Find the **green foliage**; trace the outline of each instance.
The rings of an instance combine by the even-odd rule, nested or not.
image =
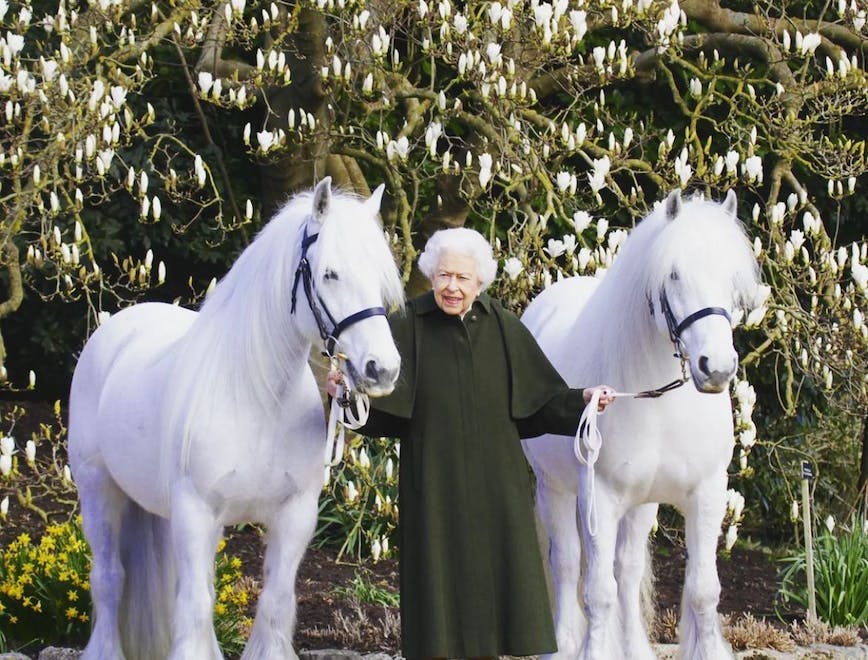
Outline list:
[[[21,534],[0,554],[0,650],[65,642],[80,644],[86,642],[90,629],[91,599],[89,589],[90,551],[81,528],[81,522],[79,518],[61,524],[49,525],[37,544],[26,534]],[[216,596],[214,620],[218,641],[226,654],[240,654],[250,631],[251,621],[247,614],[251,590],[242,577],[241,562],[238,558],[226,555],[221,542],[216,562]]]
[[[225,541],[220,541],[215,566],[215,589],[214,626],[218,642],[224,654],[231,656],[240,656],[251,631],[252,620],[247,614],[252,596],[249,582],[243,578],[242,563],[239,558],[225,554]]]
[[[4,550],[0,559],[0,624],[7,637],[0,644],[8,644],[11,640],[20,646],[85,640],[90,627],[89,613],[90,609],[89,582],[90,558],[89,549],[80,528],[80,520],[57,525],[49,525],[36,545],[28,534],[22,534]]]
[[[398,593],[376,583],[370,571],[358,570],[355,575],[349,587],[342,587],[335,590],[340,597],[348,597],[362,603],[366,603],[391,607],[398,607],[400,603],[400,597]]]
[[[342,461],[324,490],[320,501],[319,526],[313,543],[318,547],[328,546],[339,548],[339,556],[348,554],[358,559],[367,556],[373,557],[375,561],[381,557],[388,557],[396,546],[398,513],[397,499],[398,495],[396,466],[400,450],[399,444],[384,438],[362,442],[361,436],[352,436],[345,452],[347,460]]]
[[[836,532],[824,526],[815,542],[814,553],[814,566],[817,614],[820,619],[832,625],[863,625],[868,623],[868,535],[865,522],[853,515],[848,528]],[[807,609],[808,597],[806,581],[806,552],[802,550],[783,560],[786,566],[781,575],[780,598],[784,604],[796,604]]]

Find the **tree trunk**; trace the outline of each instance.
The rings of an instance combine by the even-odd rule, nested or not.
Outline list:
[[[329,120],[320,75],[320,68],[325,60],[326,22],[322,13],[313,9],[302,9],[299,14],[297,30],[293,39],[293,47],[286,51],[287,61],[292,73],[292,82],[289,86],[270,92],[268,100],[268,116],[265,123],[269,129],[280,128],[287,130],[287,119],[290,109],[295,110],[297,123],[300,109],[312,114],[317,122],[316,139],[291,147],[286,155],[261,167],[261,193],[263,217],[270,217],[286,200],[292,193],[312,186],[327,174],[328,142],[328,128]]]

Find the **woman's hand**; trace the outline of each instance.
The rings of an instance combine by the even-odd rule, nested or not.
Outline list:
[[[614,395],[615,391],[612,387],[605,385],[600,385],[595,387],[585,388],[583,391],[583,397],[586,405],[590,402],[593,395],[596,391],[600,391],[600,397],[598,403],[598,412],[602,413],[615,399]]]
[[[330,397],[334,398],[336,395],[338,385],[344,385],[343,374],[339,371],[333,370],[328,372],[327,377],[326,389]]]

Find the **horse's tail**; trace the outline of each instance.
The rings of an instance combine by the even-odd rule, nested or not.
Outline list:
[[[125,571],[124,592],[120,614],[120,627],[124,652],[128,660],[151,660],[168,657],[171,644],[171,623],[173,619],[174,595],[177,574],[170,539],[169,520],[148,512],[131,500],[121,527],[120,545],[121,559]]]

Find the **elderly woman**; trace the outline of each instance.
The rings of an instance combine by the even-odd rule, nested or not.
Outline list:
[[[581,412],[596,388],[572,389],[567,386],[517,317],[484,293],[498,271],[489,243],[474,230],[460,228],[439,231],[430,238],[417,264],[431,282],[433,291],[409,301],[404,312],[389,318],[402,359],[401,377],[393,394],[371,401],[371,415],[360,432],[373,437],[386,436],[402,438],[399,482],[402,646],[405,658],[520,656],[556,652],[550,606],[534,522],[531,479],[518,439],[548,432],[574,435]],[[612,402],[610,390],[603,388],[600,409]],[[339,375],[333,373],[328,380],[332,395]]]

